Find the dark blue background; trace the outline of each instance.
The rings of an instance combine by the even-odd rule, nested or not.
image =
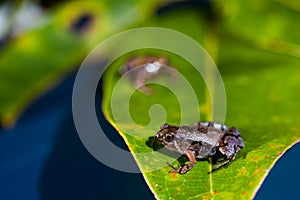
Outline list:
[[[72,90],[75,75],[73,73],[57,87],[36,101],[24,114],[18,122],[15,128],[11,130],[6,130],[0,129],[0,200],[20,200],[18,199],[43,200],[52,199],[61,200],[102,199],[102,197],[108,197],[111,199],[153,199],[153,196],[140,174],[132,174],[120,172],[107,167],[103,165],[92,157],[86,150],[79,139],[73,123],[71,106]],[[255,199],[278,199],[287,198],[300,199],[298,179],[300,180],[300,168],[299,159],[300,145],[298,144],[290,150],[283,156],[271,172],[258,193]],[[100,111],[99,116],[102,125],[110,134],[110,139],[122,147],[126,147],[120,136],[114,130],[105,120]]]

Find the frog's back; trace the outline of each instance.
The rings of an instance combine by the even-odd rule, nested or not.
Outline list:
[[[195,152],[196,156],[199,158],[206,158],[215,154],[216,150],[216,149],[219,145],[219,143],[225,132],[225,128],[222,124],[212,123],[209,124],[201,122],[191,126],[183,126],[178,129],[177,133],[180,137],[190,141],[191,143],[190,147],[189,149]]]

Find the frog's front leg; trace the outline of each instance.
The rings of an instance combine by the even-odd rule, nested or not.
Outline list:
[[[168,172],[171,173],[175,173],[184,174],[186,173],[193,168],[197,161],[195,156],[193,152],[191,150],[187,150],[186,153],[187,156],[189,160],[189,163],[182,166],[175,167],[172,165],[168,163],[171,168],[173,168]]]
[[[137,75],[134,82],[136,88],[141,92],[147,95],[151,95],[153,93],[151,89],[145,85],[146,79],[151,77],[151,75],[147,74],[148,73],[144,71],[140,71]]]

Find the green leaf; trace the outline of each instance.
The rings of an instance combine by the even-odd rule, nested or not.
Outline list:
[[[267,50],[273,52],[285,54],[296,57],[300,57],[299,51],[300,47],[300,32],[294,30],[298,25],[300,14],[299,4],[297,1],[283,0],[262,0],[264,1],[256,0],[249,0],[241,1],[235,0],[230,3],[226,1],[220,1],[216,2],[215,7],[221,11],[223,20],[222,26],[225,26],[227,32],[237,39],[261,49]]]
[[[112,3],[111,1],[74,1],[59,4],[55,9],[51,10],[45,20],[46,24],[43,26],[20,35],[12,39],[0,52],[0,124],[5,127],[10,127],[14,125],[17,119],[30,103],[46,91],[50,89],[69,73],[77,68],[89,51],[93,48],[108,35],[122,30],[151,16],[155,10],[155,6],[161,1],[138,1],[134,0],[129,2]],[[72,31],[72,25],[84,15],[90,15],[92,20],[89,26],[79,32]]]
[[[116,108],[112,108],[112,95],[116,88],[116,84],[120,77],[116,76],[120,68],[131,55],[161,55],[169,57],[172,65],[189,80],[200,102],[199,107],[209,109],[201,109],[201,120],[206,120],[210,118],[210,104],[205,86],[201,77],[196,76],[193,67],[181,58],[170,53],[152,50],[142,50],[131,53],[118,59],[107,71],[103,79],[104,92],[102,108],[107,119],[118,131],[125,141],[134,157],[148,185],[157,199],[250,199],[254,197],[261,184],[277,160],[294,144],[299,141],[300,133],[298,129],[300,108],[297,106],[300,95],[298,91],[299,86],[300,60],[271,52],[263,51],[234,38],[226,29],[220,29],[219,34],[216,38],[208,35],[207,29],[202,29],[205,25],[193,26],[196,19],[187,17],[186,21],[182,19],[180,14],[176,13],[181,25],[175,28],[193,37],[206,46],[211,53],[218,46],[218,65],[226,88],[227,104],[227,114],[225,124],[238,127],[245,142],[245,148],[240,151],[237,157],[230,165],[223,167],[213,173],[208,174],[212,167],[208,161],[199,161],[193,169],[184,175],[174,174],[169,174],[170,167],[166,165],[166,161],[173,161],[174,156],[171,152],[157,153],[156,157],[148,156],[140,156],[140,153],[153,153],[156,149],[153,137],[161,125],[165,123],[164,118],[158,115],[151,115],[152,111],[148,114],[150,106],[157,103],[163,106],[167,115],[166,122],[173,124],[179,124],[181,115],[176,95],[172,95],[166,88],[154,85],[150,85],[153,91],[152,95],[148,96],[137,91],[132,94],[129,104],[120,101]],[[129,80],[118,86],[118,96],[125,96],[134,87]],[[121,113],[129,110],[133,121],[129,121],[122,115],[113,115],[112,109],[118,109]],[[188,24],[192,24],[194,32],[202,33],[196,36],[189,32],[191,28]],[[172,27],[173,16],[169,15],[170,23],[166,23],[168,27]],[[151,171],[155,166],[163,166],[157,170]],[[189,96],[182,96],[182,98],[189,102]],[[182,109],[190,109],[188,102]],[[156,22],[158,26],[167,26]],[[151,109],[161,109],[157,106]],[[180,79],[176,84],[181,85]],[[172,164],[179,164],[178,160]],[[148,124],[145,128],[140,128]],[[219,43],[214,39],[218,39]]]

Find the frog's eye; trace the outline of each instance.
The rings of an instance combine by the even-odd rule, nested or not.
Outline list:
[[[163,137],[163,134],[160,132],[159,131],[156,135],[156,136],[158,139]]]
[[[174,138],[174,134],[172,133],[169,133],[165,134],[165,141],[167,142],[171,142]]]

